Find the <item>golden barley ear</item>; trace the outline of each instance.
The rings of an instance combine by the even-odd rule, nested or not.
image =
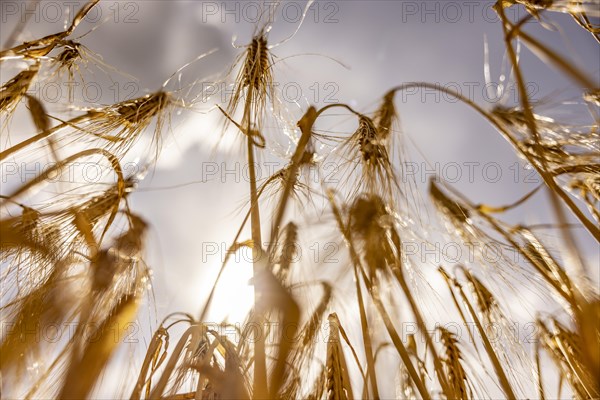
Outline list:
[[[269,98],[273,99],[274,89],[272,71],[272,57],[269,50],[267,42],[267,31],[263,28],[253,37],[251,42],[247,47],[245,53],[240,57],[239,61],[241,65],[235,82],[233,95],[228,104],[227,109],[227,114],[234,115],[245,90],[245,99],[243,109],[243,115],[241,124],[245,131],[249,131],[251,127],[256,126],[259,131],[264,120],[267,102]]]
[[[379,135],[384,141],[388,140],[393,133],[393,126],[398,118],[398,114],[394,102],[395,91],[388,91],[383,98],[381,104],[375,112],[373,118],[375,124]]]
[[[100,0],[89,0],[75,16],[71,24],[66,31],[66,36],[70,35],[76,28],[85,17],[91,10],[94,7],[98,4]]]
[[[392,204],[397,197],[394,193],[401,191],[393,168],[389,150],[390,141],[388,137],[390,127],[383,125],[378,129],[374,120],[365,115],[358,114],[358,126],[356,131],[347,139],[342,147],[344,153],[349,160],[350,167],[347,168],[346,179],[351,179],[359,167],[358,177],[352,185],[350,196],[355,196],[362,192],[380,196]],[[386,124],[392,121],[379,120],[378,124]]]
[[[391,247],[387,238],[391,218],[384,202],[380,197],[366,194],[357,198],[352,204],[349,213],[349,226],[353,234],[361,244],[361,251],[369,272],[369,278],[374,282],[377,278],[377,272],[388,273],[389,266],[393,264],[395,258],[394,251]]]
[[[594,299],[590,301],[584,301],[582,305],[581,316],[578,326],[578,332],[581,338],[582,346],[587,351],[583,351],[583,362],[585,363],[589,376],[595,377],[595,383],[593,379],[590,385],[594,386],[596,393],[600,393],[600,340],[598,339],[600,335],[600,300]]]
[[[150,342],[135,385],[130,396],[130,400],[140,400],[143,392],[145,395],[145,399],[149,397],[152,384],[152,377],[166,358],[169,345],[169,340],[170,336],[168,330],[161,325],[154,333]]]
[[[70,264],[66,262],[59,262],[54,266],[54,270],[46,277],[39,277],[44,280],[39,286],[29,290],[3,309],[3,313],[12,326],[6,332],[0,345],[0,369],[5,376],[10,377],[16,382],[24,381],[27,376],[26,368],[34,360],[44,357],[45,353],[52,350],[52,343],[47,343],[39,333],[62,323],[72,316],[73,308],[77,309],[77,299],[66,294],[59,294],[61,290],[61,282],[66,276],[65,272]]]
[[[435,206],[446,216],[447,216],[452,223],[458,227],[463,227],[468,224],[468,220],[470,216],[470,211],[463,205],[457,201],[449,198],[438,186],[432,178],[429,185],[429,193]]]
[[[50,53],[56,46],[60,45],[64,38],[72,34],[76,28],[91,10],[100,0],[89,0],[79,12],[75,16],[69,27],[64,31],[48,35],[42,38],[26,42],[6,50],[0,51],[0,64],[6,57],[12,57],[19,56],[25,59],[31,59],[39,61]]]
[[[50,257],[52,253],[52,249],[46,246],[45,242],[40,242],[37,238],[32,237],[30,229],[27,224],[23,225],[23,219],[20,217],[13,217],[0,220],[0,251],[4,254],[23,248],[33,252],[38,252],[43,256]]]
[[[97,340],[89,341],[85,346],[80,357],[73,360],[67,370],[64,383],[58,397],[64,399],[83,399],[89,396],[94,386],[101,376],[102,372],[116,348],[127,332],[130,325],[135,319],[139,301],[136,295],[127,294],[122,297],[117,304],[109,313],[107,317],[94,332],[94,336]]]
[[[327,396],[328,400],[346,400],[354,398],[350,381],[348,369],[341,344],[340,331],[340,323],[337,315],[334,313],[329,315],[328,319],[329,323],[329,335],[327,343],[326,370],[326,377]]]
[[[28,67],[28,68],[20,72],[10,80],[4,84],[0,90],[0,112],[9,117],[10,117],[18,105],[25,95],[34,80],[37,76],[40,68],[40,62],[36,62]]]
[[[28,106],[32,119],[37,130],[42,132],[48,130],[50,127],[50,120],[44,106],[36,97],[26,94],[25,97],[27,98]]]
[[[163,129],[169,120],[170,111],[179,104],[170,93],[161,90],[141,97],[98,108],[92,108],[85,113],[53,127],[0,152],[0,161],[38,142],[48,139],[59,132],[68,129],[72,130],[67,133],[67,137],[75,137],[84,142],[89,140],[89,145],[100,145],[104,151],[113,153],[118,159],[122,159],[141,138],[143,133],[154,120],[155,126],[150,145],[151,149],[153,148],[155,156],[152,160],[156,161],[161,150]]]
[[[441,340],[444,348],[444,356],[442,360],[448,377],[448,381],[452,389],[453,397],[458,399],[465,400],[472,398],[472,394],[468,387],[469,384],[467,376],[462,364],[462,353],[458,345],[458,341],[456,337],[453,333],[442,327],[438,327],[441,336]]]
[[[536,321],[539,328],[539,337],[544,348],[551,357],[557,367],[561,371],[561,375],[565,378],[578,398],[597,398],[600,394],[600,385],[598,385],[598,377],[590,374],[595,370],[591,370],[586,367],[585,360],[582,354],[583,350],[583,345],[581,336],[566,327],[555,319],[552,319],[553,329],[549,328],[542,320]]]

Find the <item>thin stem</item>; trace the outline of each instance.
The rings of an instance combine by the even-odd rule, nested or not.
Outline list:
[[[559,230],[564,243],[564,247],[572,262],[574,270],[574,276],[580,284],[583,278],[588,275],[589,271],[584,260],[581,256],[582,253],[579,249],[575,239],[572,234],[571,230],[563,227],[568,224],[568,222],[563,207],[558,198],[555,192],[549,191],[549,195],[551,203],[556,215],[559,225],[562,226]],[[579,286],[582,288],[585,286],[581,285]]]
[[[284,188],[274,221],[271,235],[271,239],[267,253],[270,254],[274,244],[278,239],[280,227],[289,197],[292,190],[297,181],[297,174],[301,165],[302,158],[311,136],[313,123],[316,118],[316,112],[314,107],[310,107],[298,124],[302,133],[292,158]]]
[[[538,384],[539,396],[540,400],[545,400],[545,393],[544,389],[543,380],[540,362],[540,348],[539,341],[536,341],[534,348],[535,355],[536,371]]]
[[[522,74],[515,51],[512,45],[512,37],[509,33],[508,28],[510,25],[505,15],[503,7],[499,7],[499,13],[502,20],[502,25],[505,38],[505,46],[515,74],[515,78],[517,85],[519,95],[520,94],[519,98],[525,119],[525,122],[535,141],[536,145],[536,151],[539,151],[540,138],[535,118],[531,107],[526,89],[525,81]],[[545,161],[544,157],[541,157],[542,166],[546,169]]]
[[[74,124],[76,124],[88,121],[93,118],[93,114],[88,113],[83,115],[62,123],[38,134],[15,145],[1,152],[0,153],[0,161],[4,161],[8,157],[13,154],[32,144],[36,143],[44,139],[48,139],[59,131],[70,126],[82,130]]]
[[[258,278],[263,267],[261,262],[263,257],[261,236],[260,215],[255,165],[254,142],[250,134],[251,130],[252,116],[251,110],[254,98],[253,88],[250,84],[248,88],[242,121],[242,126],[246,128],[245,133],[247,137],[247,157],[249,170],[250,198],[251,229],[251,233],[253,244],[252,248],[253,260],[253,274],[254,278]],[[266,360],[266,355],[263,320],[264,316],[262,310],[257,310],[256,317],[259,328],[258,336],[254,346],[254,372],[253,393],[255,398],[262,399],[268,398],[268,390]],[[255,305],[257,304],[261,295],[257,285],[254,285]]]

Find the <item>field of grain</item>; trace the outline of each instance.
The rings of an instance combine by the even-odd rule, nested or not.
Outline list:
[[[0,395],[7,399],[511,399],[600,398],[600,4],[599,0],[398,1],[109,1],[3,0],[0,46],[0,164],[2,175],[0,194]]]

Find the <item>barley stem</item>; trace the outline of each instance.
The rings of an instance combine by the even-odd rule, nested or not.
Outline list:
[[[253,89],[252,85],[249,85],[242,120],[242,126],[246,128],[247,144],[247,158],[249,170],[250,200],[251,226],[251,232],[253,244],[252,250],[253,258],[253,271],[254,278],[258,278],[263,267],[261,261],[263,256],[261,235],[260,216],[256,176],[254,146],[253,139],[250,134],[252,121]],[[263,318],[263,310],[257,310],[256,317],[259,328],[257,340],[254,345],[254,375],[253,394],[256,399],[264,399],[268,398],[268,390],[266,360],[266,355]],[[261,295],[255,284],[254,288],[255,304],[258,302]]]

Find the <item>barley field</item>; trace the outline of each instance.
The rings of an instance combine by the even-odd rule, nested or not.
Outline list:
[[[0,4],[0,171],[0,396],[4,399],[331,399],[597,399],[600,389],[600,0],[407,1],[327,0],[228,1],[2,0]]]

